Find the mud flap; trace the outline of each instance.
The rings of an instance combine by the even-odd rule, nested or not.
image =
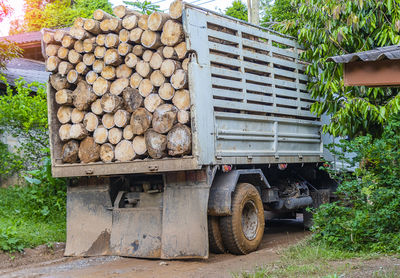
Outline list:
[[[69,186],[67,194],[67,240],[64,256],[83,256],[110,255],[110,240],[112,221],[112,211],[108,209],[112,207],[109,191],[109,179],[105,178],[81,178],[78,186]]]

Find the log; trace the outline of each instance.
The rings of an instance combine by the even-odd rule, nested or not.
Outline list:
[[[163,27],[167,20],[171,19],[171,18],[168,14],[161,12],[156,12],[158,11],[154,12],[148,17],[148,29],[152,31],[160,31],[164,28]]]
[[[151,50],[148,49],[144,51],[142,56],[142,60],[149,63],[154,52]]]
[[[83,40],[91,37],[91,34],[88,32],[82,27],[80,27],[72,26],[70,29],[69,34],[74,38],[78,40]]]
[[[135,45],[132,50],[132,53],[137,56],[140,57],[142,56],[145,50],[143,46],[141,45]]]
[[[57,91],[64,89],[66,89],[70,87],[70,85],[65,77],[60,74],[51,74],[49,80],[50,78],[50,83],[53,88]]]
[[[104,78],[108,80],[114,80],[116,76],[116,71],[115,67],[111,66],[104,66],[102,71],[101,72],[101,76]]]
[[[140,13],[131,9],[130,9],[123,5],[118,5],[114,7],[113,10],[114,15],[121,19],[122,19],[130,15],[134,15],[138,16],[142,15]]]
[[[94,72],[99,73],[97,74],[101,73],[104,67],[104,61],[102,60],[95,60],[92,66]]]
[[[110,93],[114,95],[120,95],[125,88],[129,86],[129,79],[125,78],[119,78],[112,82],[110,88]]]
[[[131,142],[127,140],[121,140],[123,141],[119,142],[115,149],[115,159],[118,161],[124,162],[126,161],[130,161],[134,159],[136,155],[133,149],[133,146]]]
[[[108,133],[108,140],[111,144],[115,145],[119,143],[121,141],[122,137],[122,130],[119,128],[115,127],[111,129],[110,129]]]
[[[167,136],[167,142],[168,154],[172,156],[180,156],[188,154],[190,155],[192,142],[191,141],[192,135],[191,137],[191,132],[190,128],[185,125],[177,123],[171,130],[170,130]]]
[[[134,54],[132,53],[128,53],[130,54],[127,54],[124,61],[126,65],[127,66],[131,68],[135,68],[138,61],[139,61],[138,57]]]
[[[100,22],[100,28],[103,33],[108,33],[110,32],[109,27],[110,23],[109,25],[109,19],[105,19],[101,21]]]
[[[46,46],[45,51],[47,57],[52,56],[57,56],[58,50],[61,46],[60,45],[50,44]]]
[[[95,114],[101,116],[99,115],[103,115],[103,110],[101,106],[101,99],[98,99],[94,101],[91,105],[91,111]]]
[[[177,121],[177,117],[178,109],[174,106],[170,104],[165,104],[158,106],[155,110],[153,114],[152,124],[152,128],[157,132],[161,134],[168,133],[166,132],[170,131]]]
[[[190,112],[186,110],[179,110],[177,115],[177,119],[179,123],[184,124],[188,124],[190,121]]]
[[[148,129],[150,130],[147,130],[144,137],[145,137],[146,146],[147,146],[148,153],[151,157],[155,159],[159,159],[165,156],[166,155],[167,137],[166,135],[163,135],[156,132],[152,129]]]
[[[168,82],[161,85],[158,91],[158,93],[161,99],[166,100],[171,100],[173,97],[175,93],[175,90],[170,83],[169,84]]]
[[[170,82],[173,87],[177,90],[185,88],[187,88],[187,72],[182,69],[179,69],[175,71],[175,72],[171,77]]]
[[[133,112],[141,106],[143,105],[143,97],[142,97],[137,89],[129,88],[130,87],[123,89],[122,95],[125,105],[126,112],[127,111],[131,113]]]
[[[110,48],[114,48],[118,46],[119,42],[119,37],[118,35],[113,33],[108,33],[105,40],[105,47]]]
[[[80,53],[84,53],[83,41],[82,40],[79,40],[75,41],[73,48],[76,52]]]
[[[83,120],[83,124],[87,131],[92,132],[94,132],[98,126],[99,124],[99,119],[97,115],[91,112],[87,112],[89,113],[86,113]]]
[[[148,30],[145,30],[142,34],[141,39],[141,43],[144,47],[152,49],[156,49],[162,46],[161,37],[160,33]]]
[[[134,136],[133,129],[134,128],[130,125],[127,125],[123,130],[123,138],[127,140],[132,140]]]
[[[63,60],[67,60],[68,58],[69,49],[64,47],[61,47],[58,49],[57,56],[58,57]]]
[[[190,107],[190,94],[188,90],[184,89],[183,89],[175,92],[175,94],[172,100],[172,103],[180,110],[188,110]]]
[[[130,124],[132,127],[133,133],[136,135],[141,135],[145,133],[150,126],[152,121],[152,114],[144,108],[140,107],[133,112],[131,117]]]
[[[104,114],[102,118],[102,123],[105,128],[110,129],[114,127],[115,125],[114,119],[114,115],[109,113],[105,114]]]
[[[97,80],[98,76],[98,74],[97,73],[93,71],[89,71],[86,75],[86,78],[85,79],[88,84],[93,85],[96,80]]]
[[[61,61],[58,67],[58,73],[62,75],[63,76],[67,75],[70,70],[74,69],[74,66],[70,63],[66,61],[62,61],[62,63]]]
[[[82,163],[89,163],[98,161],[100,158],[100,145],[99,145],[95,143],[93,138],[91,137],[86,137],[80,144],[78,155],[79,158]]]
[[[87,19],[84,23],[84,24],[83,28],[87,31],[95,35],[97,35],[101,33],[100,24],[101,23],[97,20],[93,19]]]
[[[87,137],[88,135],[88,131],[87,131],[82,123],[78,123],[76,124],[72,124],[70,131],[70,138],[72,139],[81,140]]]
[[[116,68],[116,77],[119,78],[125,78],[129,79],[132,74],[132,69],[125,64],[122,64]]]
[[[136,136],[133,140],[132,142],[133,148],[135,152],[138,156],[145,156],[147,153],[147,148],[145,138],[144,136]]]
[[[123,61],[122,57],[121,57],[116,49],[108,49],[105,54],[104,59],[104,63],[107,65],[116,66],[120,65]]]
[[[130,42],[139,43],[141,42],[141,38],[142,34],[144,31],[144,30],[138,27],[131,30],[129,37],[129,40]]]
[[[74,47],[74,44],[76,40],[71,36],[67,34],[65,34],[62,39],[62,42],[61,43],[64,48],[71,49]]]
[[[85,53],[83,56],[82,60],[84,64],[85,63],[88,66],[92,66],[96,59],[94,54],[92,53]]]
[[[82,61],[83,55],[79,53],[73,49],[71,49],[68,54],[68,60],[70,63],[75,65]]]
[[[62,105],[69,105],[73,104],[73,97],[74,99],[73,91],[68,89],[64,89],[57,91],[55,95],[55,100],[57,104]]]
[[[96,36],[96,44],[99,46],[104,46],[105,44],[106,34],[100,34]]]
[[[103,162],[108,163],[113,161],[114,159],[114,146],[108,142],[100,147],[100,158]]]
[[[148,28],[148,16],[147,14],[143,14],[141,15],[140,16],[138,22],[138,27],[144,30],[147,30]]]
[[[178,59],[178,55],[175,51],[174,47],[166,46],[163,49],[163,57],[167,59],[176,59],[176,60]]]
[[[157,107],[164,103],[164,102],[159,96],[157,93],[151,93],[153,94],[149,94],[144,100],[144,106],[148,111],[153,112],[155,111]]]
[[[107,49],[105,47],[101,46],[96,46],[95,51],[94,49],[94,54],[97,59],[101,59],[103,58],[105,54]]]
[[[106,129],[103,125],[99,125],[95,130],[93,134],[94,141],[98,144],[103,144],[107,142],[108,140],[108,129]]]
[[[75,69],[78,73],[78,74],[82,75],[86,75],[89,71],[89,67],[83,62],[79,62],[76,66]]]
[[[149,63],[151,68],[155,70],[156,70],[160,69],[162,64],[164,60],[160,53],[159,55],[157,52],[153,54]]]
[[[101,21],[105,19],[109,19],[114,17],[113,16],[104,11],[100,9],[93,11],[93,18],[96,20]]]
[[[50,56],[52,57],[48,57],[45,64],[46,71],[52,72],[56,72],[61,61],[61,59],[56,56]]]
[[[149,79],[143,79],[140,83],[140,84],[138,89],[141,96],[146,97],[151,94],[154,90],[154,86],[153,85]]]
[[[78,17],[74,19],[73,26],[76,27],[83,27],[86,20],[86,18]]]
[[[129,124],[130,118],[130,114],[128,111],[121,109],[114,114],[114,121],[116,126],[122,128]]]
[[[87,110],[90,106],[91,103],[96,100],[96,96],[93,92],[92,88],[89,84],[84,81],[80,81],[77,86],[74,92],[75,97],[73,103],[76,108],[82,111]]]
[[[57,112],[57,118],[61,124],[65,124],[70,122],[71,119],[72,107],[68,106],[60,106]]]
[[[73,69],[74,70],[70,70],[67,75],[67,79],[69,83],[73,84],[77,84],[78,82],[82,80],[82,78],[77,71]]]
[[[181,68],[181,63],[177,61],[171,59],[167,59],[163,61],[163,62],[160,69],[164,76],[167,77],[171,77],[175,72],[176,71]]]
[[[190,58],[185,58],[182,63],[182,69],[186,71],[188,71],[188,67],[190,60]]]
[[[96,46],[96,42],[95,44],[96,38],[94,37],[90,38],[88,38],[83,41],[83,46],[84,52],[88,53],[92,53],[97,45]]]
[[[136,89],[140,87],[139,86],[140,84],[143,79],[143,77],[141,77],[136,71],[135,74],[134,72],[130,78],[130,85],[131,87]]]
[[[127,16],[123,18],[122,23],[123,28],[128,29],[126,30],[131,30],[137,27],[138,23],[138,17],[136,15],[132,14],[132,15]]]
[[[158,87],[159,87],[165,83],[165,78],[163,74],[162,74],[160,70],[153,71],[150,77],[150,80],[153,86]]]
[[[72,140],[63,145],[62,152],[62,161],[65,163],[76,163],[78,160],[79,142],[75,140]]]
[[[57,29],[55,32],[53,37],[56,42],[62,42],[62,40],[64,36],[66,33],[66,31],[61,29]]]
[[[60,126],[59,131],[59,136],[61,141],[67,141],[71,139],[70,136],[70,132],[72,125],[70,124],[64,124]]]
[[[125,29],[122,29],[119,33],[119,41],[121,42],[125,42],[125,43],[129,41],[130,33],[131,32]]]
[[[101,105],[104,112],[109,113],[115,113],[118,109],[122,108],[123,104],[123,100],[121,97],[107,93],[108,94],[104,94],[101,99]]]
[[[183,11],[183,5],[182,0],[174,0],[170,5],[169,9],[169,13],[171,17],[172,18],[177,20],[181,20]]]
[[[140,60],[136,65],[135,70],[136,68],[136,72],[144,78],[150,77],[149,76],[151,72],[151,69],[149,63],[142,60]]]
[[[132,47],[133,46],[127,43],[123,42],[118,45],[118,54],[121,56],[125,56],[130,52],[131,52]]]
[[[181,60],[185,58],[187,54],[188,50],[187,52],[187,47],[186,42],[182,42],[178,44],[174,47],[174,49],[178,56],[178,59]]]
[[[44,32],[43,36],[43,40],[45,44],[49,44],[57,42],[54,39],[54,33],[52,32]]]
[[[102,77],[98,77],[94,83],[93,84],[93,92],[98,96],[102,96],[106,93],[109,92],[109,87],[110,89],[111,84],[109,81]]]
[[[108,30],[115,33],[119,33],[119,32],[122,28],[122,20],[121,20],[117,18],[112,18],[108,20],[109,27],[108,25]]]
[[[167,46],[174,46],[183,41],[184,41],[185,38],[183,30],[182,24],[174,20],[169,20],[163,25],[163,30],[161,34],[161,43]]]
[[[83,120],[85,116],[85,112],[81,111],[76,108],[75,107],[72,111],[71,116],[71,122],[74,124],[81,123]]]

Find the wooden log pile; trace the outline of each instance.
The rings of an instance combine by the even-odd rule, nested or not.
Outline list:
[[[177,157],[191,154],[190,99],[188,88],[188,80],[187,65],[189,61],[182,24],[182,0],[176,0],[171,4],[169,13],[155,12],[150,15],[141,14],[122,5],[114,7],[114,16],[100,10],[95,11],[92,19],[78,18],[69,31],[60,31],[45,34],[46,42],[46,69],[52,73],[49,82],[56,92],[54,98],[57,105],[55,109],[60,126],[58,135],[63,144],[62,151],[62,163],[79,163],[125,161],[148,158],[158,159],[169,156]]]

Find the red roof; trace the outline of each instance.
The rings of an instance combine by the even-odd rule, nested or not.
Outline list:
[[[8,36],[0,37],[0,40],[8,40],[19,44],[33,42],[40,42],[42,37],[42,33],[39,31],[35,31],[37,32],[31,32],[19,34]]]

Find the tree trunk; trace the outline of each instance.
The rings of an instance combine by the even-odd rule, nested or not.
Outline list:
[[[172,59],[176,60],[178,59],[178,55],[175,50],[174,47],[166,46],[163,49],[163,57],[167,59]]]
[[[155,70],[157,70],[161,68],[162,63],[164,60],[160,53],[157,52],[153,54],[149,63],[150,63],[150,67]]]
[[[84,81],[80,81],[82,82],[79,82],[74,92],[75,97],[73,103],[76,108],[82,111],[87,110],[90,106],[91,103],[96,100],[96,96],[93,92],[92,88],[89,84]]]
[[[153,129],[150,129],[146,131],[145,136],[145,140],[148,151],[148,153],[151,157],[155,159],[159,159],[165,156],[166,154],[167,137],[154,131]]]
[[[101,99],[101,105],[103,109],[104,112],[109,113],[114,113],[123,106],[123,100],[121,97],[107,93],[108,94],[103,95]]]
[[[97,45],[96,46],[96,42],[95,44],[96,38],[94,37],[90,38],[88,38],[83,41],[83,46],[84,52],[88,53],[92,53]]]
[[[100,147],[100,158],[103,162],[108,163],[113,161],[114,159],[114,146],[108,142]]]
[[[94,54],[97,59],[102,59],[104,56],[106,52],[106,48],[102,46],[96,46],[95,51],[94,49]]]
[[[151,94],[154,90],[154,87],[149,79],[143,79],[140,84],[139,87],[139,92],[141,96],[146,97]]]
[[[95,35],[97,35],[101,33],[100,24],[100,22],[94,19],[87,19],[84,24],[84,26],[83,26],[85,30]]]
[[[84,49],[83,42],[82,40],[78,40],[76,41],[75,41],[73,49],[77,52],[80,53],[84,53]]]
[[[121,56],[125,56],[129,53],[131,52],[132,47],[131,45],[127,43],[121,42],[118,46],[118,54]]]
[[[141,57],[143,55],[144,51],[144,47],[141,45],[135,45],[132,50],[132,53],[139,57]]]
[[[92,35],[88,32],[82,27],[80,27],[72,26],[70,29],[69,34],[74,38],[78,40],[83,40],[91,37]]]
[[[164,100],[171,100],[173,97],[175,93],[175,90],[169,82],[162,84],[158,92],[160,97]]]
[[[83,63],[84,63],[88,66],[92,66],[93,65],[95,61],[95,57],[93,53],[87,53],[83,55],[83,61],[82,59]]]
[[[70,122],[71,118],[71,114],[73,109],[69,106],[60,106],[57,112],[57,118],[61,124],[65,124]]]
[[[95,60],[92,67],[94,72],[98,73],[99,74],[101,73],[104,67],[104,61],[102,60]]]
[[[52,32],[44,32],[43,37],[43,41],[47,44],[55,43],[56,41],[54,39],[54,33]]]
[[[61,46],[60,45],[50,44],[48,45],[47,45],[45,49],[46,55],[47,57],[52,56],[57,56],[58,50]]]
[[[128,125],[124,128],[123,133],[123,138],[127,140],[132,140],[134,136],[133,129],[131,125]]]
[[[179,123],[184,124],[188,124],[190,121],[190,112],[189,112],[186,110],[180,110],[177,115],[177,119]]]
[[[190,107],[190,94],[188,90],[184,89],[183,89],[175,92],[175,94],[172,100],[172,103],[180,110],[188,110]]]
[[[154,12],[149,16],[148,21],[148,26],[149,30],[154,31],[160,31],[164,28],[163,27],[167,20],[171,19],[171,18],[168,14],[161,12]]]
[[[129,86],[129,79],[125,78],[119,78],[121,79],[117,79],[113,82],[112,83],[110,87],[110,93],[114,95],[120,95],[125,88]]]
[[[130,114],[128,111],[120,109],[114,115],[114,121],[116,126],[122,128],[129,124],[130,118]]]
[[[121,57],[116,49],[108,49],[105,54],[104,59],[104,63],[107,65],[116,66],[120,65],[123,61],[122,57]]]
[[[145,156],[147,153],[147,149],[146,142],[144,136],[137,136],[132,140],[133,148],[135,152],[138,156]]]
[[[62,149],[62,161],[65,163],[76,163],[78,160],[79,142],[75,140],[71,140],[73,141],[70,141],[65,144],[64,145]]]
[[[168,20],[164,25],[163,30],[161,36],[161,42],[165,45],[170,46],[174,46],[183,41],[184,39],[184,34],[182,24],[176,21],[172,20]]]
[[[99,119],[97,115],[91,112],[89,112],[84,116],[83,123],[87,131],[91,132],[95,131],[99,124]]]
[[[119,32],[122,28],[122,20],[121,20],[117,18],[111,18],[113,19],[109,19],[109,24],[108,28],[109,28],[108,30],[115,33],[119,33]]]
[[[98,77],[93,84],[93,89],[94,93],[98,96],[102,96],[109,91],[109,90],[111,83],[107,80],[102,77]]]
[[[75,39],[71,36],[67,34],[65,34],[62,39],[62,43],[61,41],[63,47],[65,48],[72,49],[74,47]]]
[[[134,72],[130,78],[130,85],[131,87],[136,89],[140,87],[139,86],[140,84],[143,79],[142,75],[141,77],[136,71],[135,74]]]
[[[138,57],[134,54],[132,53],[128,53],[130,54],[127,54],[124,61],[127,66],[131,68],[135,68],[138,61],[139,61]]]
[[[54,34],[54,37],[53,37],[55,41],[60,42],[62,42],[62,40],[64,36],[66,33],[66,31],[65,30],[57,29]]]
[[[108,140],[108,129],[106,129],[103,125],[99,125],[96,129],[93,134],[94,141],[98,144],[103,144],[107,142]]]
[[[185,125],[179,124],[177,124],[170,130],[167,136],[167,142],[168,154],[172,156],[178,156],[188,154],[191,152],[191,144],[192,146],[191,137],[191,132],[190,128]]]
[[[148,30],[145,30],[142,34],[141,39],[141,43],[144,47],[152,49],[156,49],[162,46],[160,33]]]
[[[102,118],[102,123],[105,128],[110,129],[114,127],[115,125],[114,119],[114,115],[109,113],[105,114],[104,114]]]
[[[167,133],[173,127],[177,120],[177,115],[178,109],[174,106],[170,104],[163,104],[158,107],[153,114],[152,124],[153,130],[161,134]]]
[[[151,72],[151,69],[149,63],[141,60],[140,62],[139,60],[136,66],[136,72],[139,74],[144,78],[150,77],[149,76]]]
[[[123,141],[119,142],[115,149],[115,159],[118,161],[124,162],[126,161],[130,161],[134,159],[136,155],[133,149],[133,146],[131,142],[127,140],[121,140]]]
[[[186,42],[182,42],[180,43],[174,47],[174,49],[178,56],[178,59],[181,60],[185,58],[187,54],[187,47]]]
[[[114,80],[116,77],[116,71],[115,67],[111,66],[104,66],[101,72],[101,76],[106,79],[109,80]]]
[[[143,30],[147,30],[148,28],[148,15],[146,14],[142,14],[139,18],[138,23],[138,27],[142,29]]]
[[[74,19],[73,26],[76,27],[83,27],[86,20],[87,20],[86,18],[78,17]]]
[[[138,27],[131,30],[129,38],[130,41],[135,43],[139,43],[141,42],[141,38],[142,34],[144,31],[144,30]]]
[[[108,133],[108,140],[111,144],[116,145],[121,141],[122,137],[122,130],[120,128],[115,127],[111,129],[110,129]]]
[[[57,56],[50,56],[52,57],[48,57],[46,61],[46,71],[52,72],[56,72],[61,61]]]
[[[128,29],[126,30],[131,30],[137,27],[139,18],[135,15],[133,14],[128,16],[127,16],[123,18],[122,23],[123,28]]]
[[[152,93],[145,98],[144,102],[144,106],[148,111],[153,112],[162,104],[165,102],[159,97],[160,96],[156,93]]]
[[[182,63],[182,69],[186,71],[186,72],[188,71],[188,67],[190,60],[190,58],[185,58]]]
[[[100,9],[99,9],[95,11],[94,10],[93,17],[94,19],[100,21],[105,20],[103,19],[108,19],[113,18],[113,16],[104,11]]]
[[[99,115],[103,115],[103,110],[101,106],[101,99],[98,99],[94,101],[91,105],[91,110],[94,114]]]
[[[169,9],[169,13],[171,17],[172,18],[177,20],[181,20],[182,18],[183,9],[183,5],[182,0],[174,0],[170,5]]]
[[[122,29],[119,33],[119,38],[120,42],[124,42],[127,43],[129,41],[130,31],[126,30],[127,29]]]
[[[86,137],[80,144],[78,155],[81,162],[86,163],[95,162],[99,160],[100,158],[100,145],[99,145],[95,143],[93,138],[91,137]]]
[[[69,49],[64,47],[61,47],[58,49],[57,56],[58,57],[63,60],[67,60],[68,58]]]
[[[62,61],[62,63],[61,61],[58,67],[58,73],[62,75],[63,76],[67,75],[70,70],[74,69],[74,66],[70,63],[66,61]]]
[[[71,124],[64,124],[60,126],[59,131],[59,136],[61,141],[67,141],[71,139],[70,135],[70,131],[72,126]]]
[[[73,100],[74,96],[73,91],[68,89],[64,89],[57,91],[55,95],[55,100],[57,104],[62,105],[69,105],[73,104]]]
[[[88,132],[82,123],[78,123],[76,124],[72,124],[70,131],[70,135],[71,139],[81,140],[87,137],[88,136]]]
[[[162,74],[160,70],[153,71],[150,77],[150,80],[153,86],[158,87],[165,83],[165,78],[163,74]]]
[[[142,56],[142,60],[148,63],[149,63],[154,52],[151,50],[148,49],[144,51]]]
[[[179,69],[175,71],[175,72],[171,77],[170,82],[173,87],[177,90],[185,88],[187,88],[187,72],[182,69]]]
[[[74,124],[81,123],[83,120],[85,116],[85,112],[81,111],[76,108],[75,107],[72,111],[71,116],[71,122]]]
[[[113,33],[108,33],[105,40],[105,47],[110,48],[116,48],[118,46],[119,42],[119,37],[118,35]]]
[[[169,59],[167,59],[163,61],[163,62],[160,69],[164,76],[167,77],[171,77],[175,72],[177,70],[181,68],[181,63],[177,61]]]
[[[67,80],[65,76],[64,78],[61,74],[51,74],[49,80],[50,78],[50,83],[53,88],[57,91],[64,89],[66,89],[70,87],[70,85]]]
[[[132,69],[125,64],[122,64],[116,68],[116,77],[119,78],[125,78],[129,80],[129,79],[132,74]]]
[[[67,79],[69,83],[73,84],[77,84],[78,82],[82,81],[82,78],[76,70],[70,70],[67,75]]]
[[[78,73],[78,74],[82,75],[86,75],[89,71],[89,66],[88,68],[84,62],[80,62],[76,65],[75,69]]]
[[[96,36],[96,44],[99,46],[104,46],[105,44],[106,34],[100,34]]]
[[[82,61],[82,54],[81,54],[77,52],[73,49],[71,49],[68,54],[68,60],[70,63],[75,65]]]
[[[97,80],[98,76],[98,74],[97,73],[93,71],[89,71],[86,75],[86,79],[85,77],[87,83],[91,85],[93,85],[96,80]]]
[[[116,16],[121,19],[130,16],[128,15],[133,15],[140,16],[141,14],[139,12],[132,10],[128,8],[124,5],[118,5],[113,8],[113,12],[115,15]]]
[[[122,94],[124,101],[126,110],[131,113],[133,112],[141,106],[143,105],[143,97],[142,97],[137,89],[130,88],[128,87],[123,90]]]
[[[144,108],[143,109],[142,107],[137,109],[133,112],[131,117],[130,124],[132,127],[133,133],[136,135],[142,135],[150,127],[152,119],[152,114]]]

